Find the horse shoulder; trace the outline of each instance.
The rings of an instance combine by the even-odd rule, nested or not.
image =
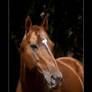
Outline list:
[[[71,57],[60,57],[62,58],[57,58],[58,61],[59,59],[59,61],[64,63],[68,65],[74,69],[80,77],[82,80],[83,82],[83,74],[84,70],[83,72],[83,67],[82,63],[79,63],[81,62],[76,59]]]
[[[61,92],[83,92],[83,83],[81,79],[78,75],[74,70],[75,69],[71,68],[72,67],[66,64],[67,63],[62,62],[58,59],[56,59],[60,70],[62,72],[63,78],[64,79],[62,84],[63,88],[62,86],[61,89],[66,90]]]

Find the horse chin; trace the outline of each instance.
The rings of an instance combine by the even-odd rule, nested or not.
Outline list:
[[[49,89],[56,89],[57,87],[56,83],[55,85],[48,85]]]
[[[60,86],[56,84],[54,85],[48,85],[49,90],[53,90],[58,88]]]

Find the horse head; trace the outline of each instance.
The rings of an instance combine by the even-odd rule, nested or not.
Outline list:
[[[62,78],[63,80],[62,74],[59,69],[57,65],[57,63],[52,53],[52,50],[54,46],[54,44],[50,39],[46,32],[47,29],[48,31],[48,19],[46,16],[45,18],[40,26],[36,25],[32,25],[32,22],[29,16],[26,18],[25,25],[25,34],[21,43],[21,58],[25,63],[27,67],[31,70],[35,67],[37,68],[37,71],[41,73],[46,81],[49,88],[55,88],[56,86],[61,84]]]

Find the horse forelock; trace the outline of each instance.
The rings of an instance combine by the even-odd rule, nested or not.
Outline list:
[[[33,25],[31,29],[35,31],[39,31],[41,27],[37,25]]]

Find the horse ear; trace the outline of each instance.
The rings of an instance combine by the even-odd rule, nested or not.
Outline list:
[[[30,27],[32,27],[32,20],[31,22],[30,16],[27,16],[26,20],[25,21],[25,29],[27,34],[29,31]]]
[[[48,17],[46,16],[43,21],[41,26],[44,27],[44,28],[47,32],[48,28]]]

